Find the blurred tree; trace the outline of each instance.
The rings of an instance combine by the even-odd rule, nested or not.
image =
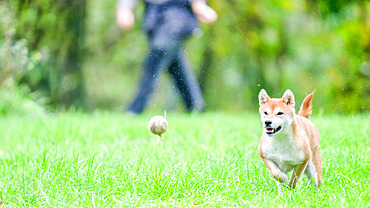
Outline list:
[[[33,90],[41,90],[44,94],[50,98],[50,104],[56,106],[61,105],[68,108],[72,105],[83,106],[85,101],[84,84],[82,72],[82,64],[85,51],[84,45],[86,6],[86,0],[81,0],[53,1],[49,0],[33,1],[20,0],[10,3],[16,9],[18,18],[17,31],[18,38],[25,38],[31,51],[36,52],[41,52],[42,60],[36,67],[36,69],[29,73],[23,80],[29,84]]]
[[[323,1],[313,0],[282,1],[278,0],[229,0],[223,1],[209,0],[209,4],[219,13],[219,20],[211,25],[201,25],[203,32],[199,31],[187,43],[185,47],[195,66],[209,110],[239,111],[257,108],[257,95],[260,88],[265,88],[274,97],[278,97],[287,88],[293,89],[298,101],[316,88],[316,97],[314,105],[328,111],[352,113],[368,111],[370,100],[370,85],[368,81],[370,74],[370,1],[327,0]],[[88,101],[97,107],[122,110],[122,105],[130,101],[136,89],[136,79],[139,79],[143,59],[146,52],[147,42],[140,28],[144,6],[141,2],[135,12],[138,18],[134,30],[127,33],[118,29],[114,19],[116,0],[98,1],[75,0],[61,1],[42,0],[36,1],[17,0],[8,1],[16,19],[16,38],[7,39],[1,36],[0,41],[11,46],[28,47],[28,60],[33,60],[20,75],[8,73],[12,76],[18,76],[34,90],[49,98],[51,104],[68,106]],[[166,90],[156,96],[162,96],[153,107],[163,105]],[[84,87],[85,83],[87,94],[85,98]]]

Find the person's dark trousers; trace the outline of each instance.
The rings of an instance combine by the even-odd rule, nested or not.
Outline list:
[[[176,17],[167,17],[169,21],[164,21],[148,35],[150,46],[150,50],[145,62],[142,76],[138,92],[134,100],[127,110],[136,113],[142,112],[153,95],[159,80],[159,75],[162,70],[167,69],[174,81],[185,103],[185,105],[188,111],[202,111],[204,107],[204,104],[200,88],[195,76],[189,65],[181,47],[189,33],[181,30],[181,25],[182,21],[186,24],[186,20],[174,21]]]

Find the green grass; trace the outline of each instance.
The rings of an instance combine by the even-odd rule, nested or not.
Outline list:
[[[85,114],[77,113],[67,113],[41,117],[13,117],[9,116],[0,118],[0,201],[4,201],[2,207],[54,206],[63,207],[159,207],[187,207],[195,205],[201,207],[317,207],[370,207],[369,186],[369,175],[370,169],[369,158],[370,140],[369,115],[349,116],[336,115],[311,118],[321,132],[321,143],[320,150],[323,162],[323,186],[319,189],[309,187],[306,177],[301,180],[298,188],[294,190],[286,189],[279,194],[274,182],[257,153],[257,147],[262,129],[257,114],[230,115],[211,113],[196,115],[168,114],[169,129],[164,136],[164,144],[162,150],[146,127],[151,116],[145,115],[135,118],[128,118],[118,114],[106,113]]]

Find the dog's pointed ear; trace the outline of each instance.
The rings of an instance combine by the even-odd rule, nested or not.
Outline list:
[[[282,98],[284,103],[288,105],[289,106],[294,108],[295,106],[295,100],[293,92],[289,89],[287,89],[284,94]]]
[[[261,106],[263,105],[270,100],[270,98],[264,89],[260,89],[262,90],[260,91],[258,96],[259,100],[259,105]]]

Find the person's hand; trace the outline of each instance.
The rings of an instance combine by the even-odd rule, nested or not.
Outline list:
[[[204,0],[197,0],[193,2],[192,3],[192,9],[194,13],[199,20],[200,21],[204,23],[211,23],[217,20],[218,16],[216,12],[210,7],[208,6]]]
[[[118,8],[116,11],[116,20],[119,27],[123,29],[128,30],[132,28],[134,24],[135,20],[135,18],[134,14],[129,8],[123,7],[122,8]]]

